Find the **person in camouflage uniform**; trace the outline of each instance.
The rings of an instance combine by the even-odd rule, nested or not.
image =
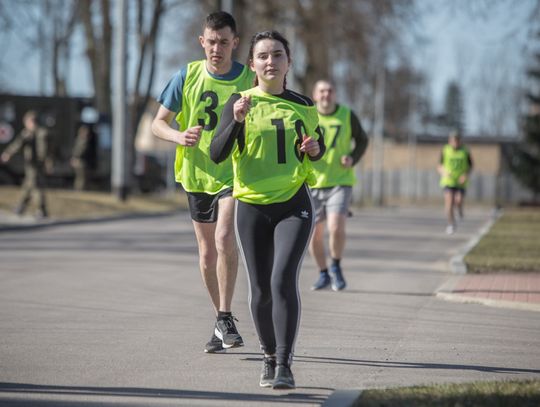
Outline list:
[[[38,209],[37,214],[38,217],[47,217],[48,213],[46,205],[45,192],[45,171],[49,169],[48,150],[48,131],[37,124],[37,112],[33,110],[26,112],[23,118],[23,123],[24,127],[11,144],[7,146],[0,158],[3,163],[8,162],[14,154],[22,150],[24,161],[24,169],[25,177],[22,186],[22,192],[18,202],[15,208],[15,212],[18,216],[23,214],[33,194]]]
[[[75,174],[74,183],[74,189],[78,190],[82,190],[86,189],[87,185],[88,176],[87,172],[89,164],[88,162],[88,158],[90,151],[90,143],[92,135],[92,130],[89,125],[83,125],[78,129],[77,135],[72,152],[72,156],[70,162]]]

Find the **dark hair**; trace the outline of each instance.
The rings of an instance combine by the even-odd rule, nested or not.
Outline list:
[[[32,119],[36,121],[37,121],[37,117],[38,115],[36,110],[28,110],[23,116],[23,123],[27,120]]]
[[[216,31],[229,26],[231,30],[236,37],[237,31],[236,24],[235,20],[232,15],[224,11],[218,11],[209,14],[206,18],[205,23],[203,28],[208,28]]]
[[[252,37],[248,54],[248,60],[247,62],[249,66],[253,60],[254,46],[260,41],[266,39],[270,39],[278,41],[282,43],[284,47],[289,63],[291,59],[290,52],[289,43],[287,39],[278,32],[274,30],[270,30],[268,31],[263,31],[257,33]],[[258,86],[258,79],[256,75],[254,81],[254,86]],[[286,76],[284,82],[284,89],[286,86]]]

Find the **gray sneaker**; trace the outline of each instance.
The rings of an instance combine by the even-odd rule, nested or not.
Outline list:
[[[277,367],[274,381],[273,382],[273,389],[295,389],[295,384],[294,377],[291,370],[289,366],[283,365],[277,365]]]
[[[225,350],[222,345],[222,341],[213,333],[211,338],[210,340],[205,346],[204,352],[207,353],[221,353],[225,352]]]
[[[272,387],[274,383],[275,372],[276,368],[276,357],[263,357],[263,364],[260,377],[260,387]]]
[[[215,332],[216,337],[220,339],[222,343],[223,348],[231,348],[244,346],[243,340],[238,331],[236,327],[234,322],[235,318],[232,316],[217,320],[215,328]]]

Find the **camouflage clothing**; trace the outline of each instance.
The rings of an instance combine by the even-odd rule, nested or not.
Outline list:
[[[74,189],[78,190],[82,190],[86,189],[88,176],[87,172],[88,166],[88,158],[90,150],[90,139],[92,135],[89,126],[81,126],[78,131],[72,152],[71,164],[74,170],[75,175],[74,182]]]
[[[47,211],[45,197],[45,164],[48,154],[48,133],[44,128],[37,127],[33,132],[25,128],[20,132],[12,143],[6,148],[4,152],[11,156],[22,150],[24,161],[24,167],[25,177],[22,186],[22,192],[15,210],[17,214],[22,214],[25,210],[33,194],[41,216],[47,216]]]

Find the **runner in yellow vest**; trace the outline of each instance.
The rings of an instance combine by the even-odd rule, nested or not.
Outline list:
[[[346,282],[342,272],[341,262],[346,240],[346,222],[352,197],[352,188],[356,183],[354,167],[363,155],[369,142],[367,136],[355,114],[347,107],[337,103],[334,84],[328,80],[319,80],[315,85],[313,91],[313,98],[317,106],[319,117],[319,124],[326,140],[327,150],[321,160],[313,163],[314,171],[317,181],[311,189],[312,196],[316,210],[315,228],[310,245],[310,251],[320,270],[319,277],[312,287],[313,290],[318,290],[331,286],[335,292],[346,288]],[[329,237],[328,247],[331,259],[330,273],[327,266],[324,237],[325,231],[325,219]]]
[[[444,191],[445,207],[445,211],[448,223],[446,230],[446,234],[453,234],[456,229],[456,224],[454,212],[456,208],[461,219],[464,215],[463,211],[465,192],[469,180],[469,176],[473,166],[471,155],[468,149],[461,143],[461,136],[458,132],[454,131],[449,134],[448,144],[443,147],[441,154],[440,163],[438,167],[438,171],[441,176],[440,184]]]
[[[191,215],[199,249],[201,275],[211,299],[217,318],[210,341],[205,346],[205,352],[212,353],[222,351],[226,348],[242,346],[243,340],[237,330],[231,311],[231,305],[237,273],[238,259],[233,225],[234,201],[232,197],[233,173],[230,160],[217,165],[209,157],[209,146],[224,105],[232,93],[251,88],[254,76],[248,68],[232,59],[232,52],[237,47],[239,39],[236,32],[236,24],[232,16],[225,12],[216,12],[207,16],[203,34],[199,38],[207,59],[186,64],[170,81],[158,99],[161,105],[152,125],[153,132],[160,138],[176,143],[175,177],[187,193]],[[178,130],[172,128],[170,124],[174,118],[178,124]]]
[[[249,55],[250,67],[257,75],[257,87],[231,96],[224,109],[218,130],[211,144],[210,153],[213,160],[220,163],[232,154],[234,174],[234,196],[237,200],[236,209],[236,229],[240,250],[248,273],[250,309],[264,355],[260,386],[278,389],[290,389],[295,387],[294,377],[290,369],[300,317],[300,303],[298,287],[299,270],[312,232],[313,210],[307,183],[313,183],[312,161],[320,159],[325,150],[323,138],[319,133],[317,111],[309,98],[285,88],[285,77],[290,65],[290,53],[287,40],[275,31],[265,31],[253,36]]]

